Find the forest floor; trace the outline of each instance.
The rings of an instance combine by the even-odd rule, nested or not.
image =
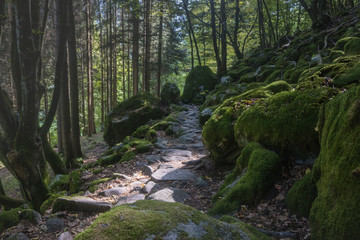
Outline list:
[[[105,168],[98,167],[90,171],[83,172],[81,190],[85,192],[85,196],[98,201],[108,202],[114,205],[118,204],[130,203],[140,199],[152,199],[181,202],[204,212],[211,208],[211,200],[223,181],[226,175],[230,173],[232,169],[220,169],[215,167],[201,141],[201,128],[198,123],[198,107],[190,105],[184,105],[189,109],[177,115],[183,135],[177,138],[166,136],[165,132],[159,132],[158,140],[153,151],[137,155],[130,161],[111,165]],[[295,239],[310,239],[310,228],[308,220],[291,215],[286,206],[285,197],[288,190],[296,180],[300,178],[306,170],[306,166],[294,166],[291,171],[284,169],[282,175],[264,200],[259,204],[252,206],[241,206],[240,210],[233,215],[259,229],[266,230],[268,234],[273,234],[274,239],[291,239],[286,236],[296,236]],[[7,230],[0,235],[0,239],[6,239],[13,234],[22,232],[30,239],[56,239],[64,232],[68,232],[74,237],[88,226],[98,217],[99,213],[60,212],[52,213],[50,208],[42,217],[37,225],[24,220],[18,225]],[[82,139],[82,145],[85,164],[96,161],[108,147],[102,137],[102,132],[91,137]],[[59,230],[51,232],[47,223],[50,218],[59,218]],[[104,180],[93,193],[87,191],[92,181],[100,179]],[[2,169],[0,174],[4,174]]]

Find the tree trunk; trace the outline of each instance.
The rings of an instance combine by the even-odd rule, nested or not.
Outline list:
[[[227,30],[226,15],[226,4],[225,0],[221,0],[221,11],[220,9],[221,15],[221,59],[222,57],[221,64],[222,64],[221,69],[221,76],[225,75],[227,70],[227,41],[226,34]]]
[[[75,31],[75,27],[73,9],[73,0],[68,0],[67,8],[68,12],[68,25],[69,29],[68,34],[68,45],[69,61],[70,83],[70,88],[71,110],[71,133],[73,153],[75,158],[78,158],[82,156],[80,140],[79,111],[79,101],[78,94],[79,96],[78,78],[77,59],[76,46]]]
[[[160,7],[159,32],[158,52],[158,60],[157,79],[157,90],[156,92],[158,97],[160,97],[161,86],[161,82],[162,64],[162,53],[163,35],[163,19],[164,11],[163,0],[160,0]]]
[[[132,43],[133,47],[132,58],[133,78],[133,95],[135,95],[138,93],[139,77],[139,64],[138,66],[139,60],[139,29],[140,19],[139,21],[140,9],[139,0],[135,0],[134,3],[132,13],[133,30]]]
[[[146,29],[145,46],[145,60],[144,83],[144,87],[145,91],[150,92],[150,88],[151,70],[150,66],[151,52],[151,0],[146,0],[145,18],[146,26],[145,24]]]
[[[117,30],[116,25],[117,17],[116,4],[114,7],[114,43],[115,41],[113,52],[113,85],[112,104],[113,108],[115,108],[117,104],[117,43],[116,45],[117,39]]]
[[[211,19],[211,23],[212,37],[213,47],[215,55],[215,57],[217,65],[217,72],[218,78],[220,78],[222,70],[221,67],[222,66],[221,63],[218,46],[217,44],[217,40],[216,21],[216,14],[215,9],[214,0],[210,0]]]
[[[189,27],[189,30],[192,35],[196,51],[197,55],[198,63],[200,67],[201,65],[201,60],[199,50],[197,43],[197,41],[194,32],[192,24],[188,7],[188,0],[183,0],[183,3],[187,19]]]
[[[240,0],[236,0],[235,21],[235,23],[233,35],[233,47],[235,54],[237,58],[237,59],[241,59],[243,57],[241,52],[240,49],[238,41],[238,35],[240,19]]]
[[[96,133],[95,129],[94,112],[93,82],[92,71],[92,42],[91,21],[91,5],[90,0],[87,0],[86,9],[86,21],[87,43],[87,70],[88,92],[88,99],[87,103],[88,107],[88,129],[87,134],[89,137],[93,135],[92,134]]]

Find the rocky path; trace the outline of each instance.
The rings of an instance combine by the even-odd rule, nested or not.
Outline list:
[[[212,197],[219,187],[225,175],[214,167],[209,159],[209,154],[203,145],[201,139],[201,128],[198,123],[198,107],[186,104],[187,111],[179,112],[176,116],[178,123],[174,125],[175,137],[167,136],[164,131],[158,131],[158,139],[152,151],[142,154],[136,155],[132,161],[111,165],[105,168],[99,167],[82,173],[83,184],[80,189],[85,193],[80,196],[59,199],[52,209],[47,210],[35,225],[25,221],[1,234],[0,239],[6,239],[15,234],[20,234],[21,239],[70,239],[80,233],[96,219],[100,213],[106,211],[112,207],[145,199],[184,203],[202,211],[209,210]],[[87,148],[84,148],[87,162],[95,161],[107,148],[98,135],[86,142]],[[92,188],[92,192],[88,191]]]

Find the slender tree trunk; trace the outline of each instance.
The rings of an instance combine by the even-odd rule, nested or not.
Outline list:
[[[201,65],[201,60],[198,46],[196,38],[194,32],[192,24],[188,7],[188,0],[183,0],[183,3],[187,19],[189,27],[189,30],[192,35],[196,51],[197,55],[198,63],[200,67]]]
[[[140,8],[139,1],[135,0],[132,13],[133,31],[132,41],[133,49],[132,58],[133,78],[133,95],[135,95],[138,93],[139,77],[139,26],[140,22],[139,18],[140,12]]]
[[[99,9],[99,19],[98,19],[100,27],[99,31],[100,43],[100,55],[101,81],[101,125],[102,123],[103,125],[105,116],[104,91],[104,50],[103,29],[103,25],[102,14],[100,8]]]
[[[235,23],[233,37],[233,47],[235,54],[237,58],[237,59],[241,59],[243,57],[239,47],[238,40],[238,35],[240,19],[240,0],[236,0],[235,5],[236,3],[235,18]]]
[[[160,0],[160,7],[159,32],[158,52],[158,60],[157,79],[157,90],[156,92],[158,97],[160,97],[161,86],[161,82],[162,64],[162,53],[163,35],[163,19],[164,11],[163,0]]]
[[[276,39],[276,37],[274,28],[273,27],[271,16],[265,0],[263,0],[264,5],[267,13],[269,25],[270,26],[270,30],[271,34],[268,34],[271,36],[272,35],[275,43]],[[271,45],[271,39],[270,41],[270,47]]]
[[[191,67],[193,70],[194,66],[194,50],[192,38],[191,31],[190,32],[189,27],[187,27],[190,44],[191,52]]]
[[[2,42],[3,26],[5,25],[6,19],[6,12],[5,14],[6,6],[6,1],[4,0],[0,0],[0,47]]]
[[[211,19],[212,40],[213,44],[214,54],[215,52],[215,57],[217,65],[217,72],[218,78],[220,78],[222,70],[222,66],[220,58],[219,51],[217,43],[217,39],[216,22],[216,14],[215,9],[214,0],[210,0]]]
[[[123,100],[127,99],[126,98],[126,86],[125,75],[126,77],[125,68],[126,61],[125,56],[125,29],[124,12],[125,11],[124,7],[122,7],[121,12],[121,22],[122,40],[122,75],[123,93]]]
[[[72,0],[68,0],[67,8],[68,10],[68,24],[69,28],[68,35],[68,43],[69,61],[70,83],[70,88],[71,110],[71,135],[73,152],[76,159],[82,156],[81,146],[80,142],[79,109],[79,89],[78,84],[79,84],[78,80],[77,57],[76,46],[75,31],[75,27],[73,9],[73,4]]]
[[[144,87],[145,91],[150,92],[150,88],[151,70],[150,66],[151,52],[151,38],[152,40],[151,33],[152,35],[151,28],[151,0],[146,0],[145,19],[146,23],[145,28],[146,26],[145,48],[145,69],[144,74]]]
[[[130,98],[131,92],[131,86],[130,69],[131,68],[130,61],[130,39],[131,41],[130,32],[130,21],[128,21],[127,27],[128,31],[127,46],[127,70],[128,90],[127,88],[128,92],[128,98]]]
[[[118,44],[114,44],[113,51],[113,69],[113,92],[112,97],[113,95],[112,104],[113,108],[115,108],[117,103],[117,45]],[[117,9],[115,4],[114,9],[114,25],[114,42],[116,43],[117,41],[117,36],[116,38],[117,32],[117,27],[116,29],[117,23]]]
[[[86,21],[87,43],[87,69],[88,91],[88,103],[87,101],[88,109],[88,129],[87,134],[88,136],[92,136],[92,134],[96,133],[95,129],[94,114],[94,108],[93,87],[92,66],[92,42],[91,21],[91,9],[90,0],[87,0],[86,9]]]
[[[227,70],[227,41],[226,34],[227,30],[226,15],[226,4],[225,0],[221,0],[221,31],[221,58],[222,58],[221,62],[222,66],[221,68],[222,72],[221,71],[221,76],[225,75]]]
[[[113,18],[112,11],[112,7],[110,3],[108,3],[108,10],[107,18],[109,25],[109,35],[107,39],[108,39],[109,53],[108,57],[109,65],[109,102],[110,110],[112,110],[114,106],[113,105],[113,89],[114,85],[113,70],[113,43],[112,39],[113,35],[112,31],[113,26],[112,25]]]

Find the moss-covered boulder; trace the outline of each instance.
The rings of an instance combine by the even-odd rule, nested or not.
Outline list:
[[[286,196],[286,201],[287,205],[292,213],[296,214],[299,216],[308,218],[310,213],[311,206],[317,195],[317,190],[315,182],[312,177],[312,173],[308,173],[294,184],[289,191]]]
[[[359,55],[360,53],[360,38],[353,38],[345,44],[344,49],[345,55]]]
[[[245,147],[237,161],[237,164],[232,174],[228,176],[218,192],[213,199],[214,204],[212,208],[208,213],[212,215],[219,215],[237,210],[242,205],[250,205],[254,204],[262,199],[270,188],[272,187],[281,168],[281,159],[276,153],[265,149],[258,143],[251,143],[246,147]]]
[[[186,78],[186,80],[183,93],[181,97],[181,100],[186,103],[192,102],[199,98],[200,93],[205,90],[212,90],[218,82],[216,76],[209,67],[205,66],[195,66],[190,72]]]
[[[1,233],[6,229],[16,225],[20,222],[19,215],[19,211],[21,211],[21,209],[20,208],[16,208],[8,211],[1,212],[0,215],[0,233]]]
[[[180,91],[176,84],[172,83],[165,83],[162,88],[161,91],[161,100],[164,104],[168,105],[172,104],[176,104],[179,102],[180,98]]]
[[[248,66],[244,63],[243,63],[237,66],[235,66],[235,68],[229,71],[228,74],[231,77],[237,79],[239,79],[245,74],[252,71],[254,69]]]
[[[171,203],[159,201],[142,200],[130,205],[124,205],[116,207],[98,217],[90,227],[80,234],[75,237],[76,240],[87,239],[100,239],[104,240],[117,239],[136,239],[140,240],[151,239],[205,239],[203,240],[220,239],[228,240],[235,239],[240,239],[260,240],[269,238],[248,225],[244,223],[229,224],[212,218],[188,206],[177,203]]]
[[[286,155],[291,156],[299,160],[307,161],[305,160],[313,161],[316,157],[320,149],[318,135],[315,128],[318,118],[318,113],[321,105],[330,98],[327,88],[320,88],[316,89],[311,89],[303,91],[294,91],[282,92],[263,100],[259,101],[253,106],[244,111],[238,119],[235,126],[235,138],[240,148],[245,147],[249,142],[256,141],[266,146],[274,148]]]
[[[224,101],[224,103],[218,107],[212,115],[207,121],[203,127],[202,136],[202,140],[206,148],[210,151],[212,159],[216,162],[214,163],[219,166],[229,164],[234,164],[237,157],[240,153],[240,150],[237,145],[234,138],[234,124],[239,115],[252,103],[246,100],[242,100],[241,97],[233,97]]]
[[[313,177],[317,182],[318,195],[313,203],[310,215],[311,231],[311,235],[312,239],[358,239],[360,235],[360,210],[359,206],[360,192],[360,143],[359,139],[360,133],[360,86],[356,86],[346,92],[339,95],[325,105],[320,112],[318,127],[320,132],[321,142],[321,151],[312,171]]]
[[[145,124],[151,119],[156,119],[160,118],[164,115],[164,111],[159,106],[160,100],[147,92],[143,92],[128,99],[122,102],[111,112],[107,115],[105,121],[104,138],[107,143],[111,146],[122,141],[125,137],[130,135],[140,126]]]

